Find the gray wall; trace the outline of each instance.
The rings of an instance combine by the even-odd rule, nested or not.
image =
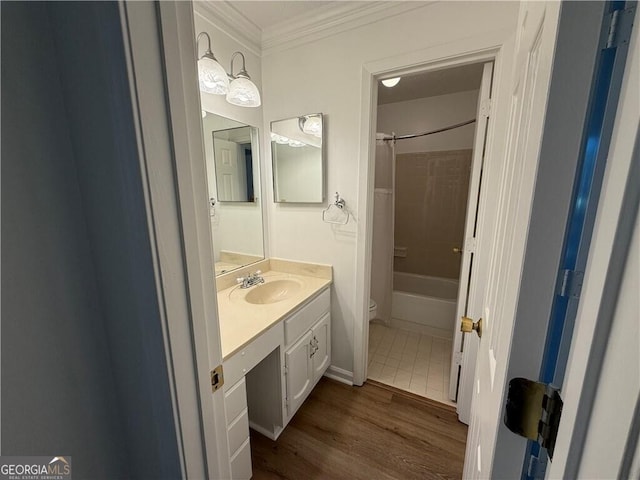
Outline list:
[[[1,348],[2,399],[1,454],[6,455],[71,455],[76,478],[180,478],[181,472],[157,294],[131,106],[117,3],[2,3],[2,139],[1,202],[2,224],[2,340]]]

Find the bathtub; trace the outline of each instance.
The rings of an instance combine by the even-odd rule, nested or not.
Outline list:
[[[410,273],[394,272],[393,277],[392,310],[392,324],[400,328],[452,339],[455,320],[458,288],[458,280],[425,276]]]

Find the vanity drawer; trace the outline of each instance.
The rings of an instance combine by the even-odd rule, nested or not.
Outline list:
[[[249,430],[248,411],[246,408],[242,414],[229,425],[227,435],[228,436],[229,448],[232,457],[241,446],[249,437]]]
[[[272,351],[280,346],[282,337],[282,323],[278,323],[262,334],[253,340],[245,347],[223,362],[224,368],[225,383],[233,385],[242,378],[254,367]]]
[[[225,400],[226,419],[227,426],[245,409],[247,408],[246,383],[244,377],[234,385],[229,388],[229,390],[224,392]]]
[[[231,459],[231,474],[233,480],[249,480],[252,476],[250,441],[248,438],[245,442]]]
[[[324,314],[330,310],[330,290],[328,287],[314,299],[304,306],[298,311],[285,320],[284,324],[285,340],[285,345],[289,345],[298,339],[302,335],[311,328],[312,325]]]

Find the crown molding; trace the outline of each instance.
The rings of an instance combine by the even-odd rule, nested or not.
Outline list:
[[[254,54],[260,57],[262,56],[262,32],[260,28],[241,14],[231,5],[225,1],[194,1],[193,4],[195,13],[200,15],[204,19],[222,31]]]
[[[272,26],[262,31],[262,50],[263,56],[324,38],[342,32],[370,24],[438,2],[434,1],[393,1],[353,2],[335,1],[330,4],[306,14],[300,15]]]
[[[263,56],[324,38],[339,33],[363,26],[433,4],[439,1],[334,1],[329,4],[271,26],[263,30],[244,16],[227,1],[193,1],[194,11],[203,18],[257,56]]]

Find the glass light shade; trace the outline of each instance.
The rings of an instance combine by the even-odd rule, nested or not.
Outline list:
[[[306,118],[304,122],[303,128],[303,132],[320,138],[322,137],[322,122],[319,116],[311,116]]]
[[[229,82],[228,77],[223,67],[216,61],[207,57],[202,57],[198,62],[199,84],[201,91],[212,94],[223,95],[227,93],[229,88]]]
[[[271,135],[271,140],[274,141],[278,144],[288,144],[290,140],[287,138],[283,136],[276,134],[272,132]]]
[[[249,79],[242,77],[236,77],[229,85],[229,90],[225,99],[230,103],[234,105],[246,107],[257,107],[261,105],[261,101],[260,94],[255,84]]]
[[[401,78],[402,77],[395,77],[393,78],[382,80],[383,85],[384,85],[387,87],[392,87],[396,86],[399,82]]]

